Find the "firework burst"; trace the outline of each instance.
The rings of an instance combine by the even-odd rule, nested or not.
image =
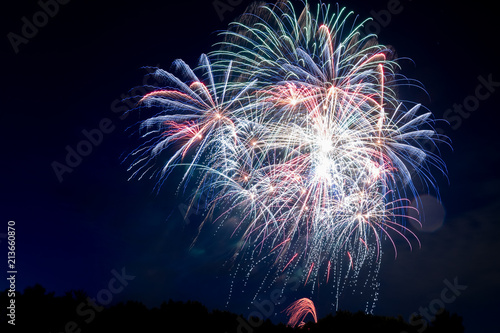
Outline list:
[[[304,320],[308,315],[312,316],[315,323],[317,323],[317,317],[316,310],[314,304],[310,299],[306,298],[302,298],[294,302],[289,306],[285,310],[287,315],[290,317],[287,325],[291,327],[303,327],[305,324]]]
[[[141,124],[144,143],[130,155],[132,177],[157,176],[160,185],[175,166],[187,166],[182,182],[188,182],[196,169],[203,175],[197,179],[197,188],[209,197],[208,209],[221,212],[215,221],[222,224],[231,216],[239,217],[233,232],[243,239],[238,255],[269,258],[278,274],[301,271],[303,284],[335,283],[339,294],[346,276],[356,280],[362,268],[367,266],[376,276],[381,258],[384,240],[391,244],[397,254],[394,235],[401,237],[411,246],[419,240],[405,225],[408,196],[416,196],[411,177],[420,177],[429,187],[433,187],[429,166],[444,167],[439,157],[425,150],[421,143],[439,140],[433,129],[430,112],[420,112],[420,105],[405,107],[398,99],[395,87],[404,78],[399,76],[393,49],[377,43],[376,36],[361,36],[362,22],[356,25],[351,13],[320,3],[314,11],[307,3],[299,14],[289,2],[279,2],[275,5],[255,5],[223,34],[223,40],[211,54],[202,56],[198,67],[193,70],[181,60],[174,62],[178,76],[159,69],[154,73],[167,89],[159,89],[143,96],[140,107],[156,107],[160,112]],[[158,166],[159,157],[166,155],[166,161]]]

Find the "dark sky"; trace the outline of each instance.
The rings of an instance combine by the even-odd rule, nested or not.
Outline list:
[[[0,132],[2,136],[0,195],[0,246],[6,258],[5,235],[8,220],[15,220],[17,228],[18,290],[38,283],[59,294],[72,289],[82,289],[92,296],[107,286],[114,269],[137,277],[112,301],[135,299],[154,307],[164,300],[197,300],[212,308],[225,308],[233,271],[228,263],[234,243],[225,229],[216,234],[213,226],[208,226],[197,244],[190,250],[200,216],[192,216],[187,224],[178,206],[187,202],[186,195],[176,195],[177,181],[174,174],[158,194],[153,189],[154,181],[128,181],[127,164],[122,164],[123,155],[135,147],[137,138],[126,129],[140,119],[138,114],[121,117],[122,111],[128,108],[122,100],[141,92],[132,88],[143,85],[144,66],[158,66],[168,70],[172,61],[179,58],[192,65],[219,40],[215,32],[224,28],[251,2],[232,0],[234,9],[219,16],[212,1],[158,1],[106,2],[73,0],[61,6],[44,23],[36,0],[4,4],[0,15],[1,49]],[[407,317],[440,297],[446,280],[468,286],[446,309],[463,316],[467,332],[498,331],[497,321],[500,273],[497,239],[500,234],[498,111],[500,80],[497,49],[498,29],[492,5],[476,2],[452,6],[427,0],[400,0],[399,12],[380,24],[380,42],[394,46],[399,56],[411,58],[413,62],[403,61],[402,73],[421,82],[426,87],[427,95],[415,89],[403,90],[406,99],[420,101],[439,118],[447,117],[451,125],[440,124],[453,143],[453,150],[442,145],[443,158],[448,166],[448,179],[434,171],[441,193],[442,204],[426,212],[429,229],[442,206],[446,212],[444,225],[435,230],[417,231],[423,248],[411,251],[401,243],[396,261],[389,249],[381,266],[379,296],[375,314]],[[65,163],[68,146],[74,149],[85,137],[84,131],[90,131],[103,125],[108,131],[90,153],[59,179],[53,169],[53,162]],[[392,0],[339,2],[364,18],[387,8]],[[22,34],[23,16],[33,23],[33,14],[42,23],[16,50],[8,39],[9,33]],[[253,310],[250,295],[243,293],[232,297],[227,309],[247,316]],[[328,296],[331,290],[326,287],[317,304],[320,316],[330,312]],[[362,309],[364,305],[349,300],[350,310]],[[0,289],[6,289],[6,279],[1,279]]]

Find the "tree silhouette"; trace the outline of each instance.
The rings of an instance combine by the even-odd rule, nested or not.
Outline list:
[[[15,330],[24,332],[81,333],[90,332],[101,333],[116,332],[147,333],[180,331],[185,332],[203,332],[212,331],[234,333],[287,332],[333,332],[359,332],[364,331],[372,333],[399,333],[403,332],[412,333],[462,333],[464,330],[461,316],[443,311],[424,329],[420,326],[405,322],[401,316],[397,318],[371,315],[360,312],[338,311],[335,315],[331,314],[319,319],[317,323],[308,322],[301,328],[291,328],[282,323],[274,324],[268,319],[253,317],[249,318],[226,311],[215,310],[211,311],[197,301],[179,302],[171,300],[162,303],[159,307],[149,308],[137,301],[128,301],[105,307],[93,303],[83,290],[72,290],[61,296],[55,296],[55,292],[48,292],[40,284],[34,286],[26,288],[23,293],[16,292],[16,321]],[[7,322],[7,311],[6,306],[2,306],[4,313],[0,320],[1,332],[13,331],[14,327]],[[4,305],[9,303],[10,299],[7,289],[0,293],[0,300]]]

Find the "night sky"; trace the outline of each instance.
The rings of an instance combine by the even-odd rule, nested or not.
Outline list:
[[[31,23],[41,8],[35,0],[4,4],[0,14],[1,48],[0,132],[2,137],[0,195],[0,256],[7,257],[6,242],[7,221],[15,220],[17,228],[18,291],[38,283],[59,295],[72,289],[81,289],[93,296],[107,286],[114,269],[135,276],[121,293],[114,295],[113,302],[139,300],[149,306],[157,306],[164,300],[198,300],[210,308],[225,309],[233,270],[230,261],[236,243],[227,229],[215,233],[216,225],[207,225],[198,242],[191,248],[202,213],[183,219],[182,208],[190,194],[177,192],[178,178],[175,172],[159,192],[155,192],[153,180],[133,181],[122,158],[138,144],[137,135],[127,129],[141,119],[138,113],[122,114],[130,108],[123,100],[140,94],[146,72],[143,66],[158,66],[169,71],[172,61],[179,58],[194,66],[201,54],[208,52],[219,39],[216,33],[243,12],[250,1],[221,1],[235,5],[220,16],[211,1],[166,1],[106,2],[73,0],[61,5],[46,22],[15,48],[8,37],[11,32],[21,36],[25,16]],[[442,196],[438,205],[430,198],[423,230],[415,229],[423,247],[411,250],[401,241],[396,261],[389,244],[381,267],[379,297],[374,314],[407,317],[440,297],[447,281],[467,286],[445,309],[463,316],[466,332],[499,331],[497,324],[500,274],[498,238],[500,231],[498,108],[500,93],[500,69],[498,63],[498,19],[492,6],[475,2],[452,6],[427,0],[401,0],[398,13],[372,27],[380,30],[380,42],[394,46],[400,57],[412,59],[402,62],[402,73],[421,82],[427,90],[401,89],[405,99],[419,101],[439,118],[449,120],[437,124],[451,140],[453,148],[442,145],[442,156],[448,166],[448,178],[433,170]],[[99,127],[106,132],[88,155],[72,163],[71,171],[56,175],[53,162],[66,164],[67,147],[74,149],[86,138],[85,134]],[[339,2],[364,18],[387,8],[392,0]],[[227,310],[246,315],[253,311],[250,293],[237,293],[231,298]],[[331,287],[325,286],[315,294],[320,317],[331,312]],[[364,305],[346,297],[346,307],[353,311],[362,310]],[[7,287],[6,279],[1,279],[0,290]],[[7,260],[1,259],[2,275]],[[288,293],[290,302],[298,296]],[[285,308],[276,306],[275,313]],[[444,224],[439,225],[445,211]]]

